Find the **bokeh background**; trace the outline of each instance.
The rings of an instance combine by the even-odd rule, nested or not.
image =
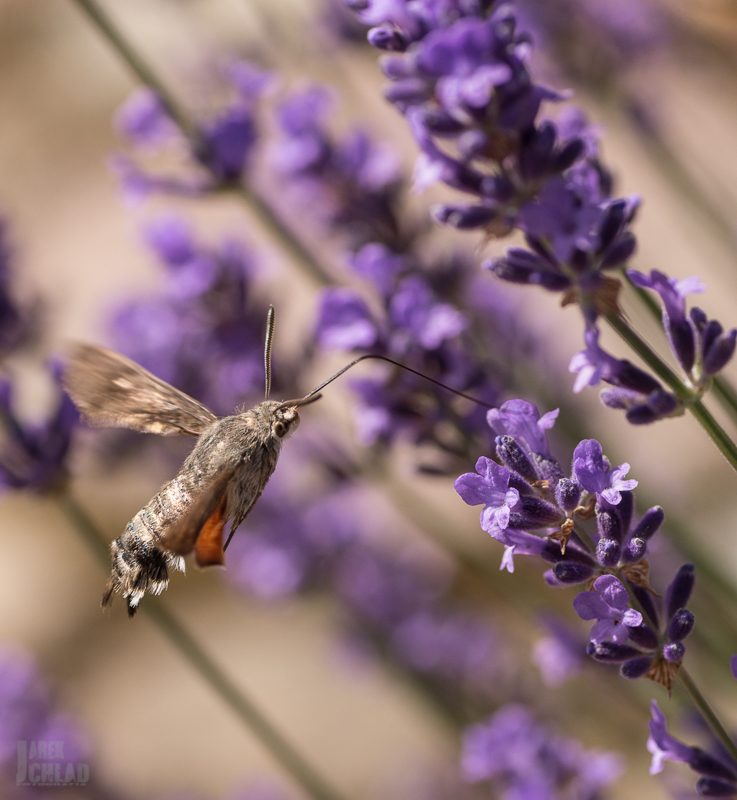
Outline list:
[[[142,240],[142,226],[160,210],[184,212],[206,242],[229,232],[250,241],[261,265],[256,294],[277,307],[276,359],[298,355],[311,334],[317,288],[235,197],[197,201],[163,198],[133,208],[124,203],[107,159],[123,146],[112,125],[113,114],[137,83],[71,0],[0,1],[0,208],[9,228],[15,284],[21,296],[39,304],[44,331],[33,347],[8,360],[22,413],[29,420],[47,414],[55,399],[44,363],[74,340],[108,343],[107,320],[116,303],[159,290],[162,270]],[[98,602],[106,575],[53,502],[33,494],[5,493],[0,500],[0,642],[34,654],[60,708],[75,716],[91,741],[90,771],[97,787],[77,790],[113,797],[228,796],[245,784],[276,786],[290,797],[302,795],[263,748],[142,615],[129,622],[120,603],[102,614]],[[737,10],[729,1],[621,3],[621,18],[602,22],[584,1],[546,3],[536,67],[550,85],[574,88],[577,101],[604,127],[604,156],[617,177],[619,194],[638,192],[645,200],[636,225],[639,247],[635,267],[701,277],[709,287],[701,305],[728,328],[734,323],[737,294],[737,105],[735,101]],[[266,602],[240,593],[219,573],[190,571],[174,578],[163,600],[314,765],[350,798],[443,796],[443,782],[458,759],[458,735],[396,671],[335,633],[342,613],[336,598],[317,592]],[[375,52],[359,40],[343,39],[327,21],[342,13],[337,5],[291,0],[117,0],[104,6],[185,105],[203,109],[210,101],[206,76],[225,57],[248,58],[280,72],[280,91],[307,81],[326,82],[336,94],[336,131],[358,121],[379,139],[392,142],[410,172],[416,152],[401,117],[383,99]],[[599,403],[594,389],[571,397],[567,362],[580,345],[580,321],[548,295],[511,291],[530,332],[546,342],[544,376],[550,397],[565,397],[565,412],[601,443],[614,464],[628,461],[645,494],[691,531],[728,576],[737,574],[733,476],[689,417],[638,429]],[[610,796],[664,798],[662,782],[647,775],[646,730],[649,696],[666,697],[662,689],[643,681],[626,685],[598,665],[587,665],[579,677],[555,689],[544,686],[528,655],[540,635],[539,612],[571,605],[541,584],[539,567],[518,563],[517,573],[493,575],[483,607],[499,633],[500,666],[493,680],[535,703],[542,718],[591,747],[624,753],[628,766]],[[476,511],[461,503],[448,479],[416,476],[411,447],[400,447],[371,479],[370,506],[385,537],[410,530],[410,545],[445,569],[447,558],[434,539],[456,541],[480,562],[496,569],[501,549],[478,529]],[[177,454],[165,442],[127,439],[128,456],[118,463],[103,459],[100,431],[79,434],[72,453],[73,493],[110,540],[176,468]],[[299,449],[317,446],[326,424],[351,453],[358,453],[347,387],[335,385],[324,402],[304,411],[301,429],[285,448],[275,480],[281,487],[301,482]],[[737,724],[734,686],[696,653],[691,663],[729,723]],[[473,234],[435,232],[437,247],[461,247],[477,260],[509,243],[480,243]],[[419,215],[443,193],[437,190],[406,197],[407,213]],[[324,377],[346,360],[340,354],[324,358],[313,376]],[[658,331],[634,308],[633,322],[656,337]],[[311,246],[323,247],[321,233],[301,226]],[[533,22],[542,12],[531,2],[521,9]],[[711,630],[720,637],[719,611],[711,608]],[[337,264],[340,250],[328,243],[322,252]],[[264,183],[264,191],[278,199],[281,187]],[[618,355],[625,352],[613,338],[605,343]],[[735,653],[737,642],[720,642]]]

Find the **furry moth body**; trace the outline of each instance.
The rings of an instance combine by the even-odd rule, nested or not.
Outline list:
[[[88,422],[95,426],[123,427],[162,435],[189,434],[199,438],[176,477],[164,485],[146,506],[128,523],[123,533],[111,543],[112,573],[103,596],[103,607],[110,604],[115,593],[123,595],[131,617],[145,593],[159,594],[167,588],[169,570],[184,570],[183,556],[193,552],[200,567],[224,564],[223,530],[227,521],[232,519],[230,535],[251,511],[276,467],[282,443],[299,425],[296,400],[283,403],[267,399],[248,411],[221,418],[205,406],[156,377],[122,355],[98,346],[80,345],[73,352],[64,374],[64,386]],[[270,355],[274,309],[269,312],[266,353],[267,397],[270,385]]]

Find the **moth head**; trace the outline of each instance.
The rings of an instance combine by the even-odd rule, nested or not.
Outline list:
[[[273,418],[271,422],[271,432],[274,438],[278,440],[283,440],[286,438],[298,428],[300,420],[296,406],[288,406],[278,405],[273,412]]]

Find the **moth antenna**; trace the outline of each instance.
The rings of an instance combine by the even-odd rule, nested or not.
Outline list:
[[[264,358],[265,374],[265,400],[269,400],[271,385],[271,356],[275,322],[275,310],[273,305],[270,305],[267,315],[267,324],[265,342]]]
[[[401,368],[457,395],[488,409],[496,408],[495,406],[458,390],[452,388],[428,376],[392,359],[382,355],[374,354],[367,354],[359,357],[344,367],[309,393],[300,402],[290,401],[293,404],[302,405],[319,392],[326,386],[350,369],[362,361],[369,359],[378,359],[389,363]]]

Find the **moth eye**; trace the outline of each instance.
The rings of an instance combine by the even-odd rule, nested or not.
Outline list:
[[[287,426],[281,421],[277,421],[273,427],[273,432],[278,438],[282,438],[286,434],[287,430]]]

